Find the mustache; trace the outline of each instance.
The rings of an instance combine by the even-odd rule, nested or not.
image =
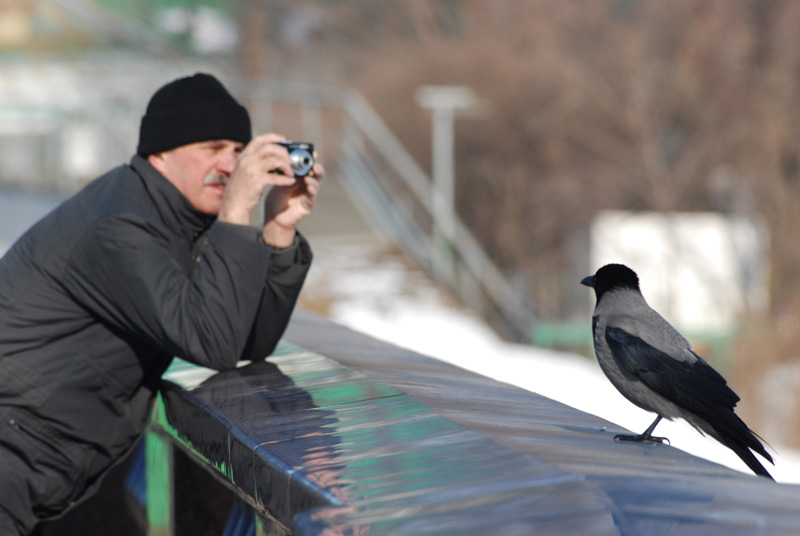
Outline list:
[[[230,178],[228,174],[224,174],[215,172],[211,172],[205,177],[203,181],[203,185],[216,184],[221,184],[225,185]]]

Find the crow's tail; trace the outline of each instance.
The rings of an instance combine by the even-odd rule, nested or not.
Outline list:
[[[775,480],[747,447],[739,444],[734,445],[725,443],[726,445],[734,451],[754,473]],[[774,464],[771,457],[767,454],[763,456]]]
[[[754,473],[775,480],[753,454],[755,452],[774,465],[774,461],[761,442],[759,437],[747,427],[745,423],[731,410],[722,422],[718,422],[713,425],[716,439],[736,453],[739,457]]]

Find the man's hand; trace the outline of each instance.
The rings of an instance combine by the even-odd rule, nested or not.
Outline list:
[[[289,247],[294,242],[297,224],[311,212],[316,201],[320,186],[320,182],[324,176],[324,168],[319,164],[315,164],[314,168],[307,176],[290,186],[276,186],[271,189],[265,200],[264,211],[265,223],[262,233],[263,239],[267,244],[278,247]]]
[[[235,167],[227,183],[218,215],[218,220],[243,225],[249,225],[251,212],[257,205],[263,193],[268,186],[289,187],[298,186],[302,184],[295,179],[287,149],[275,143],[286,140],[283,136],[276,134],[265,134],[253,138],[239,156]]]

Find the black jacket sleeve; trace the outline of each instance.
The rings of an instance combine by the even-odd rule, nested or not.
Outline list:
[[[189,244],[181,244],[157,225],[136,214],[117,214],[95,223],[78,243],[65,270],[64,284],[75,299],[102,321],[167,354],[183,358],[202,366],[220,370],[231,368],[244,356],[246,348],[256,351],[274,347],[277,329],[265,330],[263,338],[251,339],[256,318],[261,324],[285,326],[308,267],[271,268],[272,249],[258,241],[260,234],[256,229],[217,222],[213,224],[207,234],[207,241],[193,268],[188,273],[185,263],[190,257]]]
[[[309,245],[303,236],[298,233],[295,242],[291,247],[281,250],[273,249],[260,307],[258,311],[243,359],[256,360],[262,359],[272,353],[286,328],[312,260],[312,253]]]

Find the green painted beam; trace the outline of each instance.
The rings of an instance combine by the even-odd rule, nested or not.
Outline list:
[[[162,434],[151,430],[146,433],[145,440],[145,461],[147,504],[148,536],[171,536],[173,532],[173,517],[172,513],[173,505],[172,450],[170,440]]]

